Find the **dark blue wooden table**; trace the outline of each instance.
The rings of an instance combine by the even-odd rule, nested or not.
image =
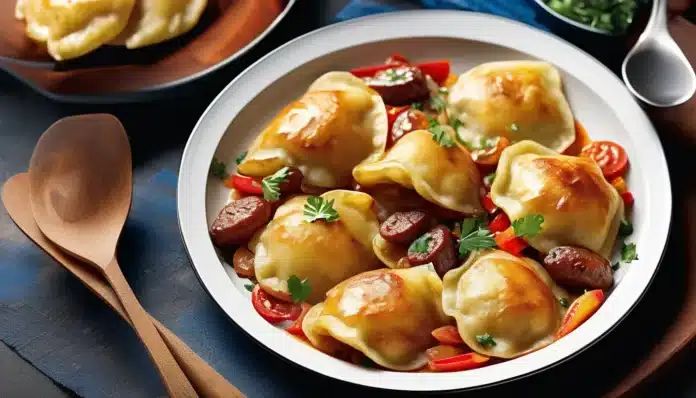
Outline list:
[[[33,148],[40,134],[57,119],[69,115],[96,112],[109,112],[119,117],[129,133],[133,150],[135,174],[146,174],[159,169],[177,169],[183,147],[194,124],[210,101],[229,80],[245,66],[271,49],[293,37],[326,23],[345,0],[303,0],[285,22],[258,47],[251,51],[241,62],[218,73],[197,85],[195,93],[151,103],[111,106],[74,105],[57,103],[40,96],[7,75],[0,73],[0,181],[26,168]],[[599,343],[566,363],[547,372],[485,391],[472,393],[466,396],[575,396],[590,397],[597,396],[630,370],[660,337],[667,323],[679,308],[682,298],[686,243],[682,231],[683,214],[680,206],[675,205],[674,230],[663,265],[653,285],[641,304],[620,327]],[[0,397],[70,397],[70,392],[61,389],[4,345],[0,343]],[[260,384],[273,383],[274,378],[297,377],[306,379],[291,384],[299,389],[289,396],[313,396],[326,393],[342,396],[374,393],[295,370],[290,366],[257,347],[258,355],[247,360],[268,362],[268,374],[249,375]],[[696,356],[692,351],[683,356],[676,365],[647,385],[643,391],[647,396],[696,397],[696,381],[693,377]],[[687,150],[673,143],[666,142],[671,172],[688,168],[691,163]],[[0,237],[17,233],[4,209],[0,211]],[[673,183],[677,200],[689,188]],[[251,344],[249,339],[243,343]]]

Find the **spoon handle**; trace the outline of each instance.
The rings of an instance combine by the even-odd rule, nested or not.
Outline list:
[[[644,31],[641,36],[650,36],[663,33],[669,34],[667,23],[667,0],[653,0],[652,5],[651,14]]]
[[[131,321],[134,329],[145,346],[161,377],[165,387],[170,397],[183,398],[198,397],[193,387],[177,363],[169,349],[164,342],[147,313],[140,304],[125,278],[115,257],[114,257],[108,266],[104,268],[104,275],[118,297]]]

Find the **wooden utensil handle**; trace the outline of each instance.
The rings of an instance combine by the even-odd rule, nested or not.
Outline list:
[[[168,394],[172,397],[178,398],[199,397],[164,342],[147,313],[140,304],[121,271],[115,257],[104,270],[104,275],[118,297],[131,321],[134,329],[146,348],[161,377]]]

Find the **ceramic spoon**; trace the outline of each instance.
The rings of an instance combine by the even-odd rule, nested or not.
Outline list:
[[[162,378],[166,391],[173,397],[197,397],[195,391],[126,281],[115,256],[116,246],[130,207],[132,186],[131,155],[127,136],[120,122],[112,115],[96,114],[64,118],[52,125],[40,138],[32,155],[29,172],[31,191],[30,203],[36,223],[47,238],[65,251],[94,266],[110,284],[123,306],[137,334],[142,341]]]
[[[652,13],[649,21],[634,47],[629,52],[622,65],[622,73],[624,81],[632,93],[641,100],[656,107],[670,107],[679,105],[689,100],[696,91],[696,75],[688,60],[680,48],[670,35],[667,23],[667,0],[653,0]]]
[[[40,247],[56,261],[76,277],[101,299],[120,315],[127,322],[131,322],[115,293],[100,274],[94,270],[92,266],[83,263],[62,251],[42,234],[35,222],[31,208],[27,205],[30,200],[30,192],[29,177],[27,173],[20,173],[7,180],[3,187],[2,200],[10,216],[17,226],[36,244]],[[199,394],[204,397],[221,398],[240,398],[245,396],[211,367],[173,333],[154,318],[150,317],[158,331]]]

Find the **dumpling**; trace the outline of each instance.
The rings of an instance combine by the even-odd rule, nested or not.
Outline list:
[[[63,60],[75,58],[90,52],[114,38],[125,28],[136,0],[22,0],[22,10],[17,13],[27,20],[27,34],[34,39],[40,41],[46,41],[49,54],[56,60]]]
[[[574,118],[563,92],[560,75],[557,69],[548,63],[535,61],[506,61],[481,64],[461,75],[450,91],[447,110],[450,120],[457,119],[461,122],[457,132],[461,140],[472,145],[478,145],[487,139],[503,135],[513,142],[524,140],[533,140],[560,153],[575,141]]]
[[[333,190],[320,195],[324,200],[334,200],[333,206],[341,217],[335,222],[316,221],[311,223],[306,221],[303,212],[308,196],[299,196],[292,198],[278,208],[273,218],[260,235],[254,249],[255,275],[261,286],[269,293],[282,297],[288,297],[287,279],[294,275],[301,279],[307,279],[311,287],[311,293],[307,301],[314,304],[323,300],[327,291],[340,282],[359,273],[380,267],[380,263],[372,251],[371,241],[378,232],[379,225],[373,208],[374,202],[369,195],[359,192],[340,190]]]
[[[270,175],[284,166],[295,166],[301,170],[308,185],[327,188],[346,187],[351,183],[351,172],[354,166],[366,159],[373,159],[384,151],[388,124],[385,106],[380,96],[360,79],[347,72],[329,72],[315,81],[301,98],[284,108],[256,139],[237,170],[244,175],[259,177]]]
[[[305,334],[313,345],[324,352],[334,353],[340,350],[343,343],[360,351],[376,363],[386,368],[404,371],[418,369],[426,364],[425,350],[436,344],[431,334],[432,330],[450,323],[449,318],[442,312],[441,305],[442,282],[433,269],[426,265],[405,269],[382,269],[363,273],[346,280],[329,291],[325,301],[312,307],[303,321],[302,328]]]
[[[566,245],[578,245],[594,251],[609,259],[614,244],[620,222],[623,217],[623,203],[617,191],[605,180],[600,169],[592,159],[561,155],[532,141],[522,141],[505,149],[501,156],[491,190],[491,197],[494,203],[503,210],[513,220],[532,214],[539,214],[545,217],[540,233],[534,237],[526,238],[532,247],[545,253],[557,246]]]
[[[464,342],[472,349],[482,354],[502,358],[512,358],[543,347],[554,341],[554,334],[560,325],[563,313],[559,300],[568,297],[567,293],[555,285],[544,269],[535,260],[515,256],[501,250],[490,250],[483,252],[474,252],[463,265],[446,273],[443,279],[442,305],[445,313],[455,318],[458,330]],[[478,340],[487,335],[492,339],[492,343],[483,343]]]
[[[464,149],[457,146],[449,148],[440,145],[432,139],[431,132],[424,130],[417,130],[403,136],[379,159],[365,161],[353,169],[353,177],[361,186],[370,187],[382,184],[395,184],[415,191],[425,199],[444,208],[467,214],[477,213],[482,210],[479,197],[480,183],[480,175],[468,152]]]
[[[135,6],[128,25],[115,41],[119,43],[125,42],[127,48],[134,49],[162,42],[186,33],[197,24],[207,4],[207,0],[138,0]]]

